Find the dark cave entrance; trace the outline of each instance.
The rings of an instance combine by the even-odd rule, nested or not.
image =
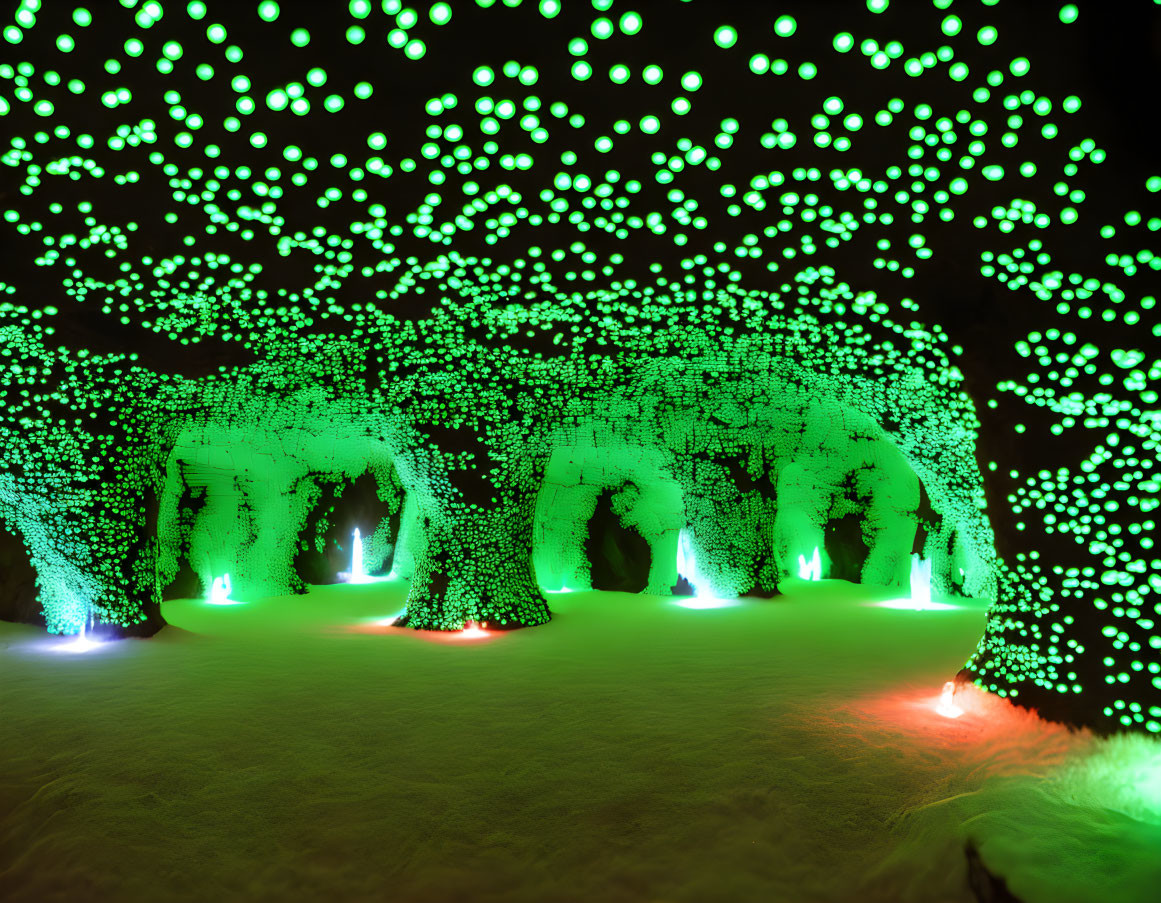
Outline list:
[[[856,513],[848,513],[842,517],[831,520],[826,524],[824,536],[825,550],[830,561],[828,578],[845,580],[855,584],[861,582],[862,574],[869,550],[863,535],[863,516]]]
[[[208,591],[208,587],[203,587],[201,579],[190,563],[190,539],[199,511],[205,506],[207,488],[203,485],[191,485],[184,478],[183,473],[182,492],[177,507],[179,546],[176,552],[178,567],[173,577],[161,589],[161,600],[201,598]]]
[[[649,543],[637,530],[626,527],[613,507],[613,498],[620,489],[606,489],[598,496],[594,513],[588,524],[588,535],[584,546],[586,559],[590,562],[592,589],[637,593],[643,592],[648,584],[652,555]]]
[[[349,572],[351,565],[353,531],[358,527],[363,541],[365,572],[372,577],[390,573],[395,558],[402,508],[402,493],[387,491],[387,499],[381,498],[382,487],[373,473],[367,472],[354,480],[318,479],[321,494],[300,533],[298,550],[294,562],[295,573],[306,583],[320,585],[339,583],[341,574]],[[385,523],[389,543],[384,554],[374,554],[371,539]]]
[[[44,628],[46,624],[43,612],[39,603],[36,582],[36,572],[22,538],[17,532],[0,520],[0,620],[31,624]]]

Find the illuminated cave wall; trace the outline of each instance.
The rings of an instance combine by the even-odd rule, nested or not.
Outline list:
[[[650,548],[647,592],[668,592],[682,577],[710,594],[771,593],[814,548],[865,583],[905,584],[912,551],[931,561],[935,590],[995,598],[986,633],[963,676],[1060,719],[1161,731],[1160,562],[1152,556],[1159,485],[1155,287],[1158,176],[1122,127],[1133,108],[1094,109],[1074,65],[1104,28],[1123,36],[1119,70],[1146,72],[1131,43],[1157,24],[1156,4],[1141,0],[1117,12],[1010,0],[745,4],[461,0],[457,3],[109,2],[90,6],[21,0],[4,26],[0,73],[2,148],[0,512],[7,576],[30,564],[48,630],[156,631],[161,592],[183,572],[201,592],[228,572],[237,598],[303,590],[303,553],[324,554],[338,487],[358,483],[389,515],[367,525],[368,559],[412,579],[405,623],[414,627],[529,626],[550,618],[544,591],[590,585],[589,526],[600,497]],[[6,589],[4,613],[26,617],[28,604]]]

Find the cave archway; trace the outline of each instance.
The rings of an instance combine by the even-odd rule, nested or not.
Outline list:
[[[599,588],[592,580],[637,588],[623,591],[669,593],[677,580],[678,536],[686,521],[682,487],[669,469],[665,450],[620,442],[603,445],[577,442],[575,436],[564,437],[549,457],[537,497],[533,534],[533,566],[538,584],[547,591]],[[598,511],[602,497],[615,513]],[[645,583],[640,586],[639,569],[645,567]],[[602,574],[594,578],[594,568]]]
[[[598,495],[594,512],[588,523],[588,535],[584,545],[585,554],[590,566],[592,589],[636,593],[642,592],[648,587],[652,558],[652,551],[649,543],[636,528],[624,523],[622,515],[617,512],[617,497],[621,490],[606,489]]]
[[[339,583],[349,579],[352,563],[353,534],[356,528],[360,530],[365,576],[380,576],[390,573],[395,562],[403,510],[403,493],[392,468],[387,475],[380,476],[370,470],[353,479],[321,475],[315,477],[318,496],[299,535],[298,549],[294,559],[295,574],[306,583],[320,585]]]

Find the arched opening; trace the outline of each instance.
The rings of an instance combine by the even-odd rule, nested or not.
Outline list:
[[[38,597],[35,571],[28,551],[20,534],[0,520],[0,620],[32,624],[44,628],[46,623]]]
[[[648,584],[652,557],[650,545],[638,530],[625,525],[616,510],[615,498],[622,489],[606,489],[598,495],[594,513],[588,524],[588,535],[584,547],[591,569],[593,589],[636,593],[644,591]]]
[[[678,535],[686,521],[682,489],[661,451],[636,445],[616,444],[602,446],[563,440],[549,458],[537,497],[533,533],[533,565],[537,581],[544,591],[618,588],[622,591],[668,594],[677,580]]]
[[[390,572],[395,558],[402,508],[402,494],[395,481],[381,479],[369,470],[354,480],[321,476],[315,478],[320,496],[308,516],[299,537],[298,549],[294,561],[295,572],[307,584],[334,584],[348,579],[352,565],[353,535],[356,528],[360,530],[364,575],[381,576]]]

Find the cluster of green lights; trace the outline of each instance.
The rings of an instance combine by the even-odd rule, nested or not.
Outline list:
[[[236,5],[128,0],[50,20],[37,0],[23,0],[3,33],[12,62],[0,64],[0,115],[13,125],[0,162],[19,177],[3,219],[37,265],[60,281],[60,297],[40,305],[6,282],[0,304],[5,412],[1,420],[0,515],[28,540],[51,629],[72,633],[87,616],[124,625],[142,618],[152,573],[171,575],[184,554],[208,582],[229,570],[242,593],[294,588],[293,551],[319,479],[354,479],[372,459],[413,510],[411,625],[447,628],[478,621],[537,624],[548,616],[531,569],[533,534],[559,549],[535,566],[563,585],[582,578],[578,534],[594,498],[561,492],[557,527],[545,529],[541,485],[569,485],[556,450],[605,443],[587,471],[588,485],[616,489],[620,516],[649,534],[657,561],[672,561],[676,531],[687,529],[705,580],[723,594],[773,588],[851,506],[851,475],[870,466],[853,451],[790,443],[785,434],[839,421],[866,433],[883,479],[864,485],[869,580],[900,581],[919,515],[907,475],[918,480],[934,512],[921,540],[938,586],[999,594],[971,669],[981,685],[1002,695],[1075,694],[1103,684],[1113,722],[1157,732],[1160,563],[1151,550],[1158,490],[1158,363],[1144,350],[1160,332],[1152,295],[1134,287],[1161,266],[1153,243],[1161,218],[1143,199],[1108,223],[1085,209],[1110,155],[1085,128],[1080,97],[1040,78],[1031,37],[1010,33],[990,9],[952,11],[950,0],[933,0],[926,46],[909,46],[889,33],[898,11],[885,0],[855,2],[821,31],[788,15],[743,16],[693,36],[708,53],[695,69],[666,41],[674,16],[617,8],[608,0],[566,9],[558,0],[354,1],[323,12],[272,0]],[[911,282],[950,254],[977,261],[979,282],[1036,311],[1043,325],[1010,339],[1013,362],[981,404],[1014,425],[1011,441],[1041,441],[1080,457],[1036,473],[988,465],[1030,550],[996,561],[971,443],[979,425],[943,327],[922,322]],[[156,372],[129,355],[60,346],[56,331],[81,309],[173,345],[240,349],[257,362],[193,380]],[[161,563],[138,541],[147,491],[175,511],[193,468],[250,487],[240,495],[209,479],[206,515],[164,521]],[[513,29],[515,21],[556,48],[550,63],[442,51],[479,29]],[[276,78],[251,63],[256,27],[295,70]],[[1100,245],[1104,265],[1085,268],[1058,247],[1065,229]],[[738,92],[770,96],[760,121],[730,106]],[[847,93],[828,68],[860,71],[871,90]],[[898,301],[858,287],[868,277],[896,281]],[[1077,22],[1076,4],[1047,13],[1045,30]],[[969,224],[973,247],[948,246],[949,231]],[[340,46],[359,66],[338,65],[319,48]],[[464,449],[424,425],[474,436]],[[1149,201],[1161,190],[1161,174],[1143,182]],[[205,464],[231,445],[248,451]],[[331,424],[309,438],[302,423]],[[789,403],[791,382],[810,391]]]

